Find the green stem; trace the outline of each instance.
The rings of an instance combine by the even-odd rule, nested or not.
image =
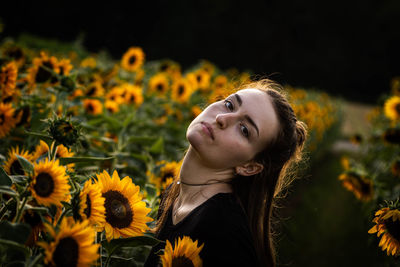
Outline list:
[[[15,198],[10,197],[10,198],[0,210],[0,220],[2,220],[4,215],[7,211],[9,207],[10,206],[12,201]]]
[[[20,220],[22,216],[23,210],[27,201],[29,197],[24,197],[24,198],[20,207],[21,208],[18,208],[16,217],[15,218],[15,222],[17,222],[17,224]]]

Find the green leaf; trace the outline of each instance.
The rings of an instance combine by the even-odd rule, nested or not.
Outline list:
[[[131,153],[130,155],[134,158],[135,158],[144,162],[147,162],[148,161],[148,157],[145,155],[143,155],[135,153]]]
[[[128,143],[133,143],[148,144],[153,143],[156,139],[157,141],[157,137],[141,136],[132,136],[128,138]]]
[[[52,137],[48,135],[42,133],[34,132],[30,132],[25,130],[25,132],[26,134],[42,138],[50,140],[52,140]]]
[[[1,221],[0,224],[0,238],[4,240],[9,240],[22,244],[24,244],[27,240],[31,231],[31,227],[27,224],[23,223],[13,223],[6,221]]]
[[[11,196],[15,196],[13,197],[17,196],[17,192],[16,192],[13,190],[8,186],[0,186],[0,194],[6,194]]]
[[[22,252],[27,256],[29,255],[29,251],[28,250],[25,246],[14,241],[4,239],[0,238],[0,244],[3,245],[4,245],[10,248],[18,250]]]
[[[33,173],[34,168],[33,165],[33,164],[23,157],[19,155],[16,155],[17,158],[22,167],[25,171],[29,173]]]
[[[27,176],[23,175],[10,175],[9,178],[11,178],[12,182],[18,184],[25,183],[27,179]]]
[[[64,158],[59,158],[61,166],[62,165],[64,165],[72,163],[83,162],[90,162],[101,161],[110,160],[114,158],[114,157],[101,158],[99,157],[62,157]]]
[[[11,179],[2,167],[0,167],[0,185],[3,186],[10,186],[12,185],[12,181]]]
[[[149,150],[150,152],[155,153],[157,154],[162,153],[164,145],[164,142],[162,137],[160,137],[152,146]]]
[[[146,236],[139,236],[135,237],[127,238],[114,239],[109,242],[107,240],[103,240],[101,243],[102,245],[107,251],[110,257],[118,248],[125,247],[135,247],[147,245],[149,246],[153,246],[163,241],[157,239],[153,237],[145,235]]]

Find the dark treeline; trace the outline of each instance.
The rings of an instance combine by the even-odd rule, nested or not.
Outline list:
[[[323,89],[332,94],[354,100],[375,103],[378,96],[384,92],[388,92],[390,80],[393,76],[400,75],[400,1],[394,0],[372,1],[318,1],[314,0],[274,1],[251,0],[245,1],[212,0],[194,1],[183,1],[173,0],[92,2],[83,6],[84,1],[8,1],[7,8],[1,8],[0,15],[6,27],[1,37],[14,36],[24,32],[65,41],[74,41],[80,33],[84,33],[84,46],[95,53],[101,49],[106,49],[116,58],[120,58],[129,46],[140,46],[145,50],[147,60],[169,58],[178,62],[185,68],[197,63],[199,59],[208,59],[223,69],[235,67],[242,71],[251,70],[258,75],[268,75],[275,80],[295,86],[312,87]]]

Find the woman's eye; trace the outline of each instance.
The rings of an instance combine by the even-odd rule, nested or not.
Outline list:
[[[241,130],[244,135],[248,138],[249,137],[249,133],[248,128],[244,125],[243,124],[239,127],[241,127]]]
[[[233,105],[230,101],[226,100],[225,99],[224,103],[227,108],[231,111],[232,111],[234,107],[233,106]]]

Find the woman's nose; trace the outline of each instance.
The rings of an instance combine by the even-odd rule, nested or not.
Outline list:
[[[221,113],[216,115],[216,121],[219,127],[222,128],[226,128],[234,119],[234,117],[235,115],[231,113]]]

